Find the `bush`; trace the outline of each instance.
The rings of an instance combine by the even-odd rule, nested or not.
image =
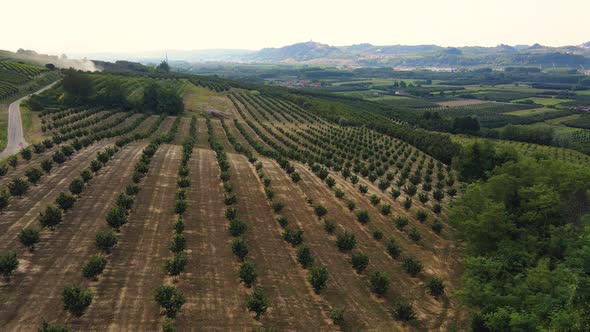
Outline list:
[[[126,210],[130,210],[132,207],[134,203],[134,197],[132,196],[127,195],[126,193],[122,192],[117,197],[116,201],[116,205],[120,208]]]
[[[226,219],[231,220],[237,218],[238,212],[237,208],[233,207],[228,207],[227,209],[226,207],[225,215]]]
[[[444,227],[442,223],[437,219],[432,223],[431,228],[436,234],[440,234],[442,231]]]
[[[32,156],[32,150],[28,147],[21,150],[20,153],[23,159],[27,160],[31,160]]]
[[[85,183],[89,182],[93,177],[93,173],[92,172],[90,169],[86,168],[80,172],[80,177],[83,181]]]
[[[37,184],[41,178],[43,174],[43,172],[39,169],[34,167],[29,169],[25,172],[25,175],[30,183],[35,184]]]
[[[254,264],[248,261],[244,261],[240,266],[239,273],[239,277],[242,283],[243,282],[248,288],[250,287],[256,282],[257,278],[257,274],[255,270]]]
[[[103,163],[98,160],[94,159],[96,160],[92,160],[90,164],[90,169],[95,173],[99,171],[103,166]]]
[[[327,214],[327,210],[324,206],[320,205],[318,205],[314,207],[314,211],[316,215],[320,218],[325,215]]]
[[[127,218],[126,210],[123,209],[119,207],[114,207],[108,211],[105,217],[106,220],[109,226],[117,230],[122,226],[127,223],[128,219]]]
[[[102,273],[107,264],[107,259],[103,256],[99,255],[95,255],[90,258],[87,264],[83,268],[83,276],[88,279],[93,279],[97,276]]]
[[[442,279],[437,277],[432,277],[427,281],[426,286],[427,290],[432,296],[436,297],[441,295],[444,294],[445,287],[444,283]]]
[[[336,189],[335,192],[335,196],[340,199],[344,197],[345,195],[344,191],[343,191],[340,189]]]
[[[248,247],[246,243],[243,239],[239,238],[232,241],[232,253],[238,257],[242,262],[248,254],[249,252]]]
[[[107,230],[101,230],[97,232],[95,239],[95,244],[97,248],[101,251],[105,253],[109,253],[112,247],[114,247],[118,242],[118,240],[117,236],[109,229],[105,229]]]
[[[255,319],[259,319],[261,314],[263,314],[268,308],[269,302],[267,297],[262,289],[263,288],[255,287],[251,294],[246,295],[246,305],[249,311],[255,312]]]
[[[164,267],[166,272],[169,276],[176,276],[185,271],[188,260],[188,259],[186,255],[182,253],[178,253],[171,259],[167,260]]]
[[[276,220],[282,228],[285,228],[288,224],[288,220],[286,216],[279,215],[281,216],[277,216]]]
[[[7,174],[8,170],[8,166],[6,165],[0,165],[0,177],[5,176]]]
[[[433,212],[438,215],[439,214],[442,212],[442,205],[439,203],[435,203],[432,208]]]
[[[40,234],[39,230],[32,228],[24,228],[18,233],[18,238],[22,245],[23,245],[31,250],[34,250],[34,246],[40,241]]]
[[[284,240],[291,244],[292,246],[296,246],[302,243],[303,241],[303,230],[299,229],[295,230],[290,228],[286,228],[282,233],[282,238],[283,236]]]
[[[268,188],[264,188],[265,194],[265,195],[267,199],[272,201],[272,200],[274,197],[274,193],[272,189]]]
[[[16,167],[18,163],[18,159],[16,155],[11,155],[13,156],[9,156],[7,161],[8,165],[12,166],[13,168],[17,168]]]
[[[303,268],[307,268],[312,265],[313,265],[314,261],[314,259],[310,249],[306,246],[303,246],[297,249],[297,258],[298,262],[302,265]]]
[[[242,221],[237,218],[233,218],[235,219],[230,220],[229,227],[229,232],[231,236],[237,237],[245,233],[247,229],[247,227],[246,223]]]
[[[185,226],[185,224],[182,218],[178,218],[173,227],[175,232],[175,233],[179,234],[183,233]]]
[[[396,242],[393,238],[390,238],[386,243],[386,249],[388,253],[392,258],[396,258],[400,256],[401,250]]]
[[[299,173],[295,172],[294,171],[291,175],[291,180],[295,183],[299,182],[301,179],[301,177]]]
[[[404,321],[410,321],[415,319],[416,318],[416,314],[415,313],[412,305],[408,303],[397,303],[394,308],[394,316],[397,320]]]
[[[170,251],[174,253],[180,253],[184,251],[186,247],[186,238],[181,234],[175,233],[169,246]]]
[[[390,283],[389,276],[384,272],[379,271],[375,271],[369,274],[369,278],[370,286],[372,292],[380,296],[384,295],[387,291],[389,287],[389,281]]]
[[[414,277],[419,273],[422,271],[423,267],[422,263],[412,257],[407,257],[403,259],[402,264],[402,268],[409,274],[413,277]]]
[[[357,222],[358,220],[361,224],[365,224],[369,222],[370,218],[370,216],[367,210],[362,210],[356,213]]]
[[[186,301],[183,295],[180,290],[173,286],[163,285],[156,289],[154,297],[159,306],[163,308],[166,316],[170,318],[174,318],[181,309]]]
[[[317,267],[313,267],[309,272],[308,276],[308,280],[314,289],[316,293],[319,293],[325,286],[329,278],[329,274],[327,268],[324,266],[319,266]]]
[[[356,207],[356,203],[354,201],[350,200],[347,203],[347,208],[351,211],[353,211]]]
[[[347,232],[338,235],[336,243],[339,250],[343,252],[349,252],[355,248],[356,244],[356,240],[354,234],[351,234]]]
[[[127,185],[125,191],[127,195],[134,196],[138,194],[139,192],[140,187],[138,185],[134,184],[129,184],[131,185]]]
[[[417,242],[421,239],[421,233],[414,227],[412,229],[409,234],[409,237],[412,241]]]
[[[52,159],[55,163],[60,164],[64,163],[66,161],[66,157],[61,150],[58,150],[54,152],[52,156]]]
[[[331,220],[325,220],[324,223],[324,230],[329,234],[333,234],[335,231],[336,227],[335,223]]]
[[[374,239],[377,240],[381,240],[383,237],[383,233],[379,230],[377,229],[372,232],[372,234]]]
[[[284,205],[283,203],[279,201],[276,201],[272,203],[272,208],[275,213],[277,213],[281,211],[284,207]]]
[[[38,330],[38,332],[71,332],[72,330],[68,327],[65,325],[54,324],[50,324],[48,323],[44,320]]]
[[[416,218],[422,223],[423,223],[427,220],[428,216],[428,214],[423,210],[421,209],[416,212]]]
[[[363,194],[366,194],[368,191],[368,186],[364,185],[359,185],[359,192]]]
[[[48,227],[52,229],[56,226],[62,222],[62,210],[59,208],[52,205],[48,205],[45,210],[45,211],[40,213],[38,219],[42,227]]]
[[[92,302],[93,298],[92,292],[88,289],[85,289],[78,286],[68,286],[64,288],[62,295],[64,307],[64,309],[76,316],[81,316],[87,308]]]
[[[7,279],[11,276],[14,271],[18,268],[19,264],[19,262],[17,258],[16,253],[10,252],[0,256],[0,274],[4,276]]]
[[[28,192],[29,188],[29,184],[24,180],[20,178],[16,177],[11,180],[8,184],[8,189],[11,195],[20,197],[24,195]]]
[[[55,204],[63,210],[66,211],[72,207],[76,201],[76,197],[72,195],[61,192],[58,196],[55,201]]]
[[[10,196],[9,192],[4,189],[0,190],[0,215],[4,209],[8,206],[10,198]]]
[[[329,188],[335,187],[334,186],[336,183],[334,179],[335,178],[333,178],[329,176],[330,177],[327,177],[325,181]]]
[[[380,203],[381,199],[375,194],[374,194],[372,195],[371,195],[370,199],[370,203],[374,206],[378,205]]]
[[[71,193],[75,195],[79,195],[84,189],[85,185],[84,181],[80,178],[75,178],[77,179],[72,180],[69,186],[69,189]]]
[[[398,216],[395,221],[396,226],[399,230],[403,230],[409,223],[409,221],[407,218],[400,216]]]
[[[162,332],[177,332],[177,330],[172,319],[166,318],[162,324]]]
[[[175,202],[175,213],[180,215],[184,214],[184,213],[188,207],[188,201],[186,200],[181,200],[177,199]]]
[[[369,262],[369,258],[368,256],[364,254],[359,252],[356,252],[352,254],[351,262],[353,267],[357,273],[362,273],[367,267]]]
[[[403,204],[403,206],[405,210],[409,210],[410,209],[412,205],[412,201],[411,198],[406,198],[406,199]]]
[[[339,325],[343,323],[344,319],[344,309],[339,308],[335,308],[330,311],[330,317],[332,320],[334,324]]]
[[[400,192],[399,190],[393,189],[392,188],[390,195],[391,193],[391,197],[395,200],[399,197],[401,193]]]

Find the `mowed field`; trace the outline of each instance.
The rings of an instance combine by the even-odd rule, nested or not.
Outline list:
[[[70,155],[19,197],[13,196],[0,216],[0,252],[16,252],[20,265],[10,279],[0,281],[0,325],[3,331],[36,331],[43,321],[67,325],[76,331],[159,331],[169,321],[180,331],[249,331],[265,328],[281,331],[442,331],[465,328],[466,313],[451,294],[459,288],[461,258],[450,237],[447,222],[448,206],[460,188],[450,168],[404,142],[361,128],[348,128],[333,124],[283,99],[240,90],[219,93],[196,87],[185,98],[191,112],[179,118],[82,110],[40,117],[57,126],[46,137],[63,127],[92,128],[104,134]],[[119,241],[105,256],[107,266],[94,278],[85,278],[81,269],[99,251],[95,245],[96,234],[109,228],[105,216],[118,203],[119,194],[135,183],[139,188],[127,213],[126,223],[114,231]],[[71,207],[63,211],[63,221],[52,229],[39,227],[39,216],[62,192],[69,193],[71,183],[108,147],[115,151],[89,179]],[[7,186],[16,176],[25,180],[28,170],[39,166],[72,141],[74,137],[20,162],[0,179],[0,186]],[[160,285],[175,286],[186,299],[176,317],[168,321],[153,296]],[[92,303],[78,316],[64,310],[62,295],[65,286],[77,285],[92,292]],[[179,218],[185,223],[181,233],[186,245],[180,252],[188,259],[185,270],[173,277],[163,268],[172,256],[171,243]],[[256,289],[264,291],[269,307],[258,317],[248,309],[245,298]],[[25,227],[40,229],[41,239],[32,251],[19,242],[18,234]],[[239,277],[244,261],[254,266],[257,278],[250,287]],[[329,274],[322,288],[314,289],[309,273],[323,267]],[[426,287],[432,278],[439,278],[445,283],[445,293],[434,297]],[[229,231],[232,210],[247,227],[237,237]],[[236,256],[233,245],[237,239],[247,244],[248,252],[243,260]],[[351,262],[358,253],[368,258],[367,268],[356,270]],[[305,267],[301,262],[301,248],[308,248],[314,260]],[[136,179],[137,164],[148,159],[144,175]],[[180,190],[186,198],[186,209],[179,212],[177,205]],[[385,278],[385,290],[376,290],[375,274]],[[353,237],[352,248],[341,247],[343,236]],[[300,241],[290,240],[290,232],[300,232]],[[97,119],[97,123],[86,123],[76,117]],[[343,312],[341,321],[334,315]],[[145,155],[153,147],[153,156]]]

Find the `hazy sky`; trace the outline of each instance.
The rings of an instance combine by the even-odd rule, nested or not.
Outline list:
[[[265,47],[278,47],[310,39],[332,45],[342,45],[365,42],[381,45],[388,44],[438,44],[443,46],[517,44],[572,45],[590,41],[590,27],[588,23],[590,0],[500,0],[490,1],[468,0],[365,0],[361,1],[303,0],[284,1],[276,0],[162,0],[158,1],[112,0],[89,1],[83,0],[19,0],[2,3],[0,49],[15,50],[22,47],[50,53],[143,51],[173,49],[241,48],[246,49],[259,49]]]

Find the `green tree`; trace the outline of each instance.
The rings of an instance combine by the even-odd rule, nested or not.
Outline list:
[[[163,285],[156,289],[154,297],[156,302],[159,306],[163,308],[166,316],[170,318],[174,318],[185,304],[186,300],[182,292],[173,286]]]
[[[40,233],[37,229],[29,227],[30,228],[24,228],[19,232],[18,236],[19,240],[23,245],[31,250],[34,250],[34,246],[40,241]]]
[[[244,261],[240,266],[239,273],[240,280],[249,288],[250,287],[256,282],[258,276],[255,270],[254,264],[252,262],[248,261]]]
[[[255,318],[258,320],[261,314],[265,313],[267,311],[269,304],[268,298],[264,292],[261,287],[255,287],[251,293],[246,296],[246,305],[249,311],[255,312]]]
[[[24,195],[28,192],[29,188],[29,184],[24,180],[20,178],[16,177],[15,176],[8,184],[8,189],[11,195],[20,197]]]
[[[311,269],[308,274],[308,280],[314,289],[317,294],[325,287],[329,277],[328,269],[324,266],[316,266]]]
[[[8,206],[9,202],[10,196],[9,192],[5,189],[1,189],[0,192],[0,215],[4,209]]]
[[[107,221],[108,225],[118,231],[120,227],[127,223],[127,219],[128,221],[126,210],[123,209],[117,206],[109,210],[105,216],[105,220]]]
[[[68,286],[64,288],[62,295],[64,309],[76,316],[81,316],[92,302],[93,298],[93,295],[90,289],[85,289],[81,287],[77,286]]]
[[[378,295],[381,296],[385,294],[389,288],[389,276],[384,272],[378,271],[374,271],[370,273],[369,278],[371,288],[372,292],[373,292]]]
[[[186,255],[182,253],[178,253],[171,259],[166,261],[165,266],[165,270],[167,274],[174,277],[174,276],[178,276],[180,274],[185,271],[188,260],[188,259]]]
[[[352,265],[355,270],[357,273],[361,273],[368,267],[369,261],[369,257],[366,255],[360,252],[354,252],[351,259]]]
[[[356,244],[356,240],[354,234],[353,234],[346,232],[345,233],[339,234],[337,235],[337,239],[336,243],[339,250],[343,252],[349,252],[355,248]]]
[[[53,229],[62,222],[62,218],[63,218],[61,209],[52,205],[48,205],[44,211],[39,213],[38,220],[42,227],[48,227],[51,229]]]
[[[16,253],[12,252],[11,252],[0,255],[0,274],[4,276],[7,281],[13,273],[18,267],[19,266],[19,262],[17,258]]]
[[[313,256],[309,247],[305,246],[302,246],[298,248],[297,253],[297,258],[298,262],[302,265],[303,268],[307,268],[314,264],[314,260]]]
[[[117,236],[109,229],[104,229],[106,230],[101,230],[97,232],[95,239],[95,244],[97,248],[101,251],[105,253],[110,253],[111,248],[115,246],[118,242]]]
[[[107,260],[104,256],[100,255],[93,255],[87,263],[83,268],[82,273],[85,278],[90,279],[95,279],[98,275],[102,273],[107,264]]]

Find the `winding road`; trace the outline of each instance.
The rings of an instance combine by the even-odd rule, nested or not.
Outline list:
[[[28,145],[24,137],[20,111],[20,105],[21,101],[31,96],[31,93],[11,103],[8,110],[9,114],[8,126],[7,145],[4,151],[0,152],[0,159],[19,152],[20,150]],[[56,82],[44,87],[32,94],[38,94],[52,87]]]

